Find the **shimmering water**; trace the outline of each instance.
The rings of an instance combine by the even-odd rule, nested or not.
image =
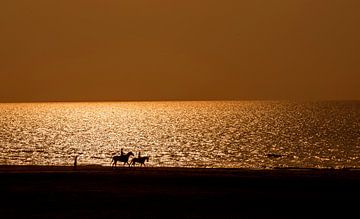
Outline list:
[[[30,164],[49,165],[72,165],[74,155],[81,154],[77,163],[87,165],[110,165],[111,157],[123,148],[125,152],[132,151],[136,153],[141,151],[142,155],[150,155],[149,166],[204,167],[249,167],[253,168],[276,167],[295,167],[328,168],[360,167],[360,101],[336,102],[297,102],[229,101],[217,102],[130,102],[108,103],[56,103],[22,104],[0,104],[0,164],[17,164],[26,165]],[[282,155],[280,157],[269,157],[268,154]]]

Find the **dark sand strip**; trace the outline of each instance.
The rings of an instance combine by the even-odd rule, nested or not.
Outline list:
[[[113,169],[109,167],[93,166],[79,166],[76,171],[69,167],[41,166],[0,166],[1,218],[23,217],[40,218],[165,218],[286,218],[318,218],[336,216],[345,217],[356,211],[360,194],[360,170],[277,169],[271,170],[233,169],[201,169],[179,168],[121,168]]]

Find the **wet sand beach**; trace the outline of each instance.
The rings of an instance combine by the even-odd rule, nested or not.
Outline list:
[[[0,166],[1,218],[176,218],[319,218],[340,215],[344,217],[356,213],[357,205],[356,201],[360,196],[360,170],[356,169],[335,170],[325,169],[208,169],[194,168],[133,168],[119,167],[115,169],[99,166],[78,166],[76,172],[72,167],[50,166]]]

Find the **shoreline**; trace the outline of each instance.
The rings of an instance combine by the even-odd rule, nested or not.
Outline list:
[[[344,217],[344,213],[350,213],[356,210],[356,200],[360,193],[360,170],[286,169],[237,169],[203,168],[139,167],[121,167],[115,168],[90,165],[92,166],[78,166],[77,170],[73,170],[73,166],[0,166],[0,192],[2,196],[0,210],[2,218],[26,217],[35,218],[103,218],[117,215],[121,218],[235,218],[290,218],[307,218],[311,215],[324,216],[326,208],[330,217],[339,212]]]
[[[78,165],[75,170],[74,167],[69,165],[68,166],[64,165],[0,165],[0,174],[6,172],[35,172],[50,171],[58,172],[77,171],[100,172],[104,172],[124,170],[138,170],[140,169],[150,171],[159,171],[188,172],[207,173],[218,174],[232,172],[232,173],[253,172],[253,173],[270,172],[276,173],[277,172],[289,173],[294,172],[306,172],[310,174],[315,172],[319,173],[326,172],[360,172],[360,168],[310,168],[288,167],[262,168],[218,168],[186,167],[159,167],[147,166],[143,167],[137,166],[136,167],[120,166],[115,167],[98,165]]]

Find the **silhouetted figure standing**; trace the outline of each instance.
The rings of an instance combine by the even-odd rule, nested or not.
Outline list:
[[[77,160],[78,156],[75,156],[74,161],[74,170],[78,169],[77,168]]]
[[[121,148],[121,156],[123,156],[124,155],[123,148]]]
[[[141,156],[141,153],[139,151],[138,153],[138,158],[142,157]]]

